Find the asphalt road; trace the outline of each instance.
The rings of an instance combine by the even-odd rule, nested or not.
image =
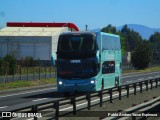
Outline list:
[[[56,88],[53,84],[53,87],[42,89],[34,90],[30,90],[23,92],[17,92],[13,94],[9,94],[1,96],[0,97],[0,112],[1,110],[1,109],[6,108],[10,106],[16,105],[24,103],[27,103],[25,104],[33,102],[44,101],[50,99],[58,99],[63,97],[62,95],[57,93],[56,90]],[[155,72],[141,73],[124,74],[122,77],[122,84],[124,84],[136,82],[141,81],[147,79],[151,79],[155,77],[160,77],[160,70],[159,72]]]

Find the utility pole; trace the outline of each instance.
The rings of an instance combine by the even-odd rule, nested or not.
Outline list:
[[[87,32],[88,29],[88,25],[85,25],[86,29]]]

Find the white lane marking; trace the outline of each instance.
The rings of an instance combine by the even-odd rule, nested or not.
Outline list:
[[[136,79],[139,81],[143,80],[143,78],[139,78],[141,79]]]
[[[35,120],[32,118],[28,119],[26,120]]]
[[[133,81],[125,81],[131,83]]]
[[[129,81],[125,81],[128,83],[134,82],[131,80],[127,80]],[[143,80],[145,78],[139,78],[141,79],[136,79],[139,81]]]
[[[16,95],[20,95],[30,93],[38,92],[47,90],[58,89],[56,88],[51,88],[47,89],[44,89],[32,91],[20,93],[8,95],[4,96],[0,96],[0,98],[3,98]]]
[[[154,72],[150,73],[145,73],[133,75],[129,75],[125,76],[127,75],[123,76],[121,77],[123,78],[127,78],[131,77],[144,75],[149,74],[151,74],[160,73],[160,72]]]
[[[2,106],[4,107],[0,107],[0,109],[8,107],[9,106]]]
[[[70,109],[74,108],[73,107],[73,106],[65,108],[58,110],[60,111],[64,111]],[[88,103],[89,102],[85,102],[83,103],[75,105],[78,107],[78,106],[87,105]],[[107,97],[103,97],[103,100],[108,99],[106,98],[110,98],[110,96],[105,96]],[[98,99],[94,99],[96,100],[92,100],[91,103],[92,103],[100,100]],[[119,94],[120,93],[117,93],[112,96],[118,96]],[[126,91],[125,91],[120,94],[125,94],[128,92]],[[134,89],[132,89],[128,91],[132,92],[134,91]],[[145,86],[142,87],[143,89],[147,87]],[[138,88],[135,90],[140,90],[140,88]],[[153,85],[155,85],[154,83]],[[149,86],[150,88],[150,85]]]
[[[44,98],[40,99],[32,100],[33,101],[38,101],[47,99],[49,98]]]

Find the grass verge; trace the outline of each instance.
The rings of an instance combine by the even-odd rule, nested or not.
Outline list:
[[[146,69],[140,70],[126,70],[122,71],[123,75],[124,73],[128,73],[141,72],[149,72],[160,71],[160,66],[154,66],[156,67],[151,67]]]
[[[32,81],[20,81],[12,82],[4,84],[0,84],[0,92],[2,90],[6,90],[20,88],[26,87],[37,86],[49,84],[55,84],[56,82],[55,78],[47,78],[49,79],[44,79]]]

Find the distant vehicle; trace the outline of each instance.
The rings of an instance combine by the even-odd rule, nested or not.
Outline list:
[[[57,58],[56,62],[57,74],[57,86],[58,92],[68,93],[81,92],[91,92],[98,91],[104,89],[109,88],[120,85],[121,83],[121,64],[122,66],[121,52],[120,37],[117,35],[110,34],[101,32],[94,33],[90,32],[68,32],[66,33],[62,33],[59,37],[57,51]],[[53,57],[53,61],[55,64],[54,57],[56,56],[52,56]]]

